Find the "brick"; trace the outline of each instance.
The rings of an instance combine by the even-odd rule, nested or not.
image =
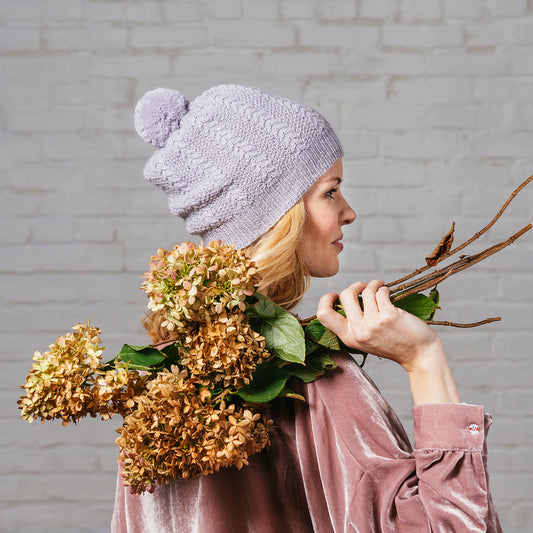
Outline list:
[[[526,104],[524,103],[518,103],[514,105],[512,113],[512,119],[511,125],[512,129],[516,131],[523,130],[531,130],[533,127],[533,103]]]
[[[484,46],[511,45],[517,42],[517,24],[513,21],[497,21],[497,22],[478,24],[471,24],[465,27],[465,44],[469,46]]]
[[[142,78],[159,77],[168,75],[170,62],[167,54],[112,55],[111,54],[104,56],[92,58],[88,69],[91,76],[124,76],[137,77],[142,74]]]
[[[83,123],[83,115],[81,109],[66,107],[49,106],[45,108],[40,108],[33,105],[30,109],[26,106],[22,107],[14,106],[9,109],[8,130],[19,133],[26,132],[72,132],[81,130]]]
[[[36,533],[43,530],[66,531],[76,531],[80,533],[108,533],[112,512],[112,503],[86,504],[80,506],[79,502],[55,502],[52,506],[49,501],[32,503],[32,512],[27,512],[27,503],[22,504],[14,502],[5,508],[2,513],[3,524],[7,532],[24,531],[28,533]],[[75,486],[69,487],[65,490],[75,490]]]
[[[240,74],[245,74],[257,68],[259,64],[259,59],[255,54],[244,51],[230,51],[214,51],[209,53],[199,55],[183,53],[178,55],[173,62],[173,70],[178,74],[184,73],[191,74],[199,74],[213,69],[220,68],[235,75]],[[203,89],[207,89],[206,85]]]
[[[395,17],[397,10],[397,2],[394,0],[360,0],[360,10],[359,15],[361,19],[380,20],[389,20]]]
[[[306,86],[303,93],[304,100],[312,105],[314,101],[320,101],[324,99],[340,103],[346,105],[353,105],[359,103],[365,103],[380,102],[385,98],[386,90],[386,85],[383,79],[357,80],[334,79],[322,80],[319,79],[315,80],[311,80]]]
[[[430,107],[425,115],[425,125],[434,128],[444,128],[474,130],[483,130],[501,127],[505,116],[503,107],[495,105],[471,104],[449,102],[445,104],[437,104]]]
[[[418,129],[424,125],[424,121],[425,109],[419,105],[405,105],[399,104],[387,105],[377,104],[364,104],[348,105],[342,106],[342,121],[343,129],[350,130],[368,129],[372,131],[393,130],[407,130]]]
[[[522,22],[514,24],[513,23],[513,27],[516,33],[516,42],[521,45],[533,45],[533,23],[529,22]]]
[[[433,20],[440,19],[442,15],[442,10],[440,0],[426,0],[422,2],[418,0],[401,0],[400,5],[400,12],[402,19],[418,21],[423,20]]]
[[[19,244],[26,243],[29,241],[31,234],[31,219],[20,218],[18,219],[11,219],[3,220],[0,225],[0,243],[5,244]]]
[[[340,67],[341,60],[337,54],[329,53],[312,53],[308,52],[296,53],[279,53],[273,52],[265,55],[263,63],[266,73],[270,76],[293,79],[298,78],[312,71],[314,76],[321,75],[330,75],[336,72]]]
[[[499,0],[487,0],[486,4],[486,8],[490,16],[497,17],[518,17],[526,14],[527,8],[527,0],[507,0],[503,2]]]
[[[342,187],[344,195],[349,204],[353,207],[356,212],[358,217],[365,218],[376,213],[377,198],[373,192],[362,190],[352,186],[349,182],[345,180]],[[359,229],[359,222],[358,220],[354,227],[352,224],[348,230],[347,237],[349,242],[357,242],[357,239],[350,237],[355,228]],[[348,175],[344,178],[348,179]]]
[[[514,158],[529,157],[531,150],[531,140],[529,135],[520,133],[502,135],[490,134],[475,137],[471,141],[471,146],[475,153],[484,157],[496,158],[507,157]]]
[[[244,0],[243,7],[244,17],[251,20],[257,19],[262,20],[269,20],[278,18],[279,12],[279,8],[277,2],[265,2],[262,0]]]
[[[27,83],[40,85],[49,84],[59,85],[64,82],[71,82],[86,80],[90,77],[87,68],[87,59],[73,56],[66,57],[60,56],[43,56],[0,57],[0,71],[5,82],[14,82],[23,86]],[[38,80],[36,80],[36,72],[39,72]]]
[[[2,139],[2,148],[3,154],[0,155],[0,169],[9,168],[15,164],[39,162],[41,159],[42,150],[40,140],[34,135],[13,134]]]
[[[316,13],[316,2],[307,0],[284,0],[280,5],[281,17],[287,19],[309,19],[314,17]]]
[[[522,47],[513,54],[512,59],[511,69],[514,74],[522,75],[524,74],[529,75],[533,74],[533,47],[526,48]]]
[[[109,50],[123,50],[127,48],[128,40],[128,30],[125,28],[121,28],[105,25],[89,25],[85,27],[75,27],[45,28],[43,38],[45,48],[49,50],[102,50],[106,52]]]
[[[494,75],[503,74],[509,72],[511,62],[510,58],[504,55],[495,53],[469,53],[454,51],[445,51],[439,50],[432,55],[428,61],[428,69],[431,74],[441,75],[464,76],[470,77],[477,75]],[[516,61],[513,56],[513,63]]]
[[[111,139],[109,135],[103,134],[93,135],[89,134],[71,135],[63,133],[44,135],[42,139],[43,147],[43,157],[47,160],[68,160],[74,157],[80,160],[88,160],[95,157],[106,158],[113,158],[120,155],[120,147],[115,136]]]
[[[356,0],[333,0],[324,4],[324,3],[319,4],[319,15],[323,20],[340,21],[346,21],[354,19],[357,13],[357,4]]]
[[[465,150],[465,140],[462,135],[458,135],[454,132],[442,131],[433,131],[430,136],[426,132],[420,131],[412,131],[405,133],[386,133],[381,136],[381,153],[387,157],[393,157],[401,159],[428,159],[451,158]]]
[[[473,87],[474,98],[481,100],[506,102],[510,100],[517,101],[530,101],[533,88],[533,77],[522,77],[514,76],[512,77],[505,77],[483,78],[478,80],[474,80]]]
[[[461,363],[461,371],[455,374],[455,379],[458,386],[469,385],[479,387],[485,385],[490,386],[494,384],[495,376],[498,376],[498,387],[527,387],[531,385],[532,375],[527,363],[513,363],[503,360],[496,361],[486,362],[481,366],[479,362],[465,363]]]
[[[244,26],[233,22],[219,22],[211,28],[210,37],[210,44],[220,47],[239,47],[268,49],[289,47],[295,45],[295,33],[293,28],[289,25],[273,24],[265,24],[249,23]]]
[[[384,46],[402,48],[425,48],[457,46],[462,44],[462,32],[460,27],[456,25],[441,26],[439,25],[385,25],[382,26],[382,34],[381,41]]]
[[[40,47],[40,28],[35,24],[31,25],[23,24],[17,24],[19,25],[5,26],[2,27],[0,33],[0,50],[5,51],[23,51],[38,50]]]
[[[45,21],[56,21],[61,22],[65,20],[78,20],[82,18],[83,14],[83,5],[82,0],[45,0],[43,3],[43,17]]]
[[[28,0],[24,2],[11,2],[8,9],[4,9],[3,17],[5,21],[29,21],[38,22],[41,17],[43,9],[43,4],[42,0]]]
[[[375,243],[394,242],[400,240],[402,236],[400,228],[396,220],[392,218],[380,217],[379,220],[374,220],[369,217],[361,221],[362,228],[361,231],[361,242]]]
[[[125,2],[103,1],[91,0],[84,3],[84,19],[88,21],[121,22],[127,20],[126,9],[129,4]]]
[[[166,26],[158,25],[150,26],[144,25],[133,27],[130,31],[130,40],[132,48],[148,49],[157,48],[161,48],[165,50],[182,49],[201,47],[207,45],[207,31],[205,27],[182,26]]]
[[[349,132],[342,134],[342,141],[350,157],[363,158],[372,158],[376,156],[378,152],[378,144],[376,139],[369,135]]]
[[[425,69],[423,57],[417,54],[411,54],[395,52],[365,51],[361,52],[347,52],[343,57],[343,69],[346,74],[368,75],[396,74],[404,76],[418,74],[422,74]]]
[[[300,43],[302,46],[315,47],[336,47],[345,48],[360,47],[367,48],[375,46],[378,39],[378,29],[375,27],[341,27],[332,24],[324,25],[315,25],[307,24],[300,29]]]
[[[89,244],[82,244],[74,245],[70,244],[35,245],[29,246],[6,246],[5,250],[8,261],[4,260],[0,263],[0,271],[9,273],[18,272],[35,272],[41,270],[55,272],[67,272],[73,270],[84,272],[115,272],[123,269],[122,248],[115,245]]]
[[[368,246],[363,246],[357,243],[351,243],[345,242],[345,249],[341,257],[344,264],[343,270],[347,273],[354,272],[359,272],[362,270],[370,270],[374,271],[376,269],[377,265],[376,257],[373,251],[369,250]]]
[[[441,215],[447,220],[449,219],[449,213],[455,211],[460,202],[460,193],[453,191],[442,192],[438,194],[439,201],[435,202],[435,193],[425,188],[416,192],[416,196],[411,190],[402,190],[400,182],[397,189],[390,187],[387,192],[379,195],[378,200],[378,212],[389,216],[393,215],[400,216],[412,216],[414,205],[430,205],[435,218]],[[427,253],[426,249],[422,253]]]
[[[241,0],[227,0],[223,2],[211,2],[207,3],[206,8],[206,15],[215,19],[238,19],[242,17],[242,4]]]
[[[167,22],[178,22],[180,23],[188,21],[201,21],[203,14],[203,4],[195,0],[181,0],[179,3],[174,0],[166,0],[162,2],[163,14],[163,20]]]
[[[122,108],[116,107],[110,108],[109,106],[95,105],[88,105],[84,109],[85,113],[83,118],[84,130],[93,132],[95,131],[118,132],[132,134],[133,123],[131,109],[123,107]]]
[[[466,2],[463,0],[444,0],[444,12],[446,19],[480,19],[483,11],[483,4],[482,0],[469,0]]]
[[[425,165],[419,164],[410,161],[392,160],[361,160],[357,158],[352,159],[348,152],[344,157],[344,179],[346,186],[352,186],[357,190],[364,188],[371,188],[377,190],[397,185],[407,189],[421,185],[425,180]]]
[[[151,22],[157,22],[162,20],[162,8],[160,2],[155,2],[148,0],[145,1],[127,2],[126,5],[126,20],[131,21],[140,22],[144,24]]]

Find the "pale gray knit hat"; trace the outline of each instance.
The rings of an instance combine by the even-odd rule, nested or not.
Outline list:
[[[206,91],[191,102],[177,91],[160,88],[148,92],[139,101],[135,110],[135,127],[141,138],[159,148],[145,165],[144,176],[166,192],[171,212],[185,219],[187,230],[192,234],[198,234],[206,241],[219,239],[240,248],[249,245],[274,225],[302,196],[310,187],[343,153],[340,142],[327,120],[310,107],[266,92],[260,89],[234,85],[220,85]]]

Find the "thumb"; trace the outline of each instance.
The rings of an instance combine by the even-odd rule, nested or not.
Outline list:
[[[345,330],[346,318],[332,308],[339,296],[335,293],[327,293],[319,301],[317,309],[317,318],[321,324],[337,335],[341,334]]]

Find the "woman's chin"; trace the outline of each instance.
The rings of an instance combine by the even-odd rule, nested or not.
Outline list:
[[[311,277],[318,278],[324,278],[331,277],[337,274],[339,270],[339,264],[337,260],[336,262],[329,265],[321,265],[312,269],[309,269],[309,273]]]

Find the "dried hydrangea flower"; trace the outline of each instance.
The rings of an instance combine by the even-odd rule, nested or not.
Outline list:
[[[107,371],[102,377],[99,368],[101,364],[100,329],[86,324],[79,323],[72,328],[74,332],[57,338],[54,344],[49,346],[49,350],[43,353],[35,352],[32,366],[22,387],[27,392],[18,402],[22,418],[31,422],[39,417],[41,421],[62,418],[64,426],[87,415],[96,416],[100,413],[104,419],[117,412],[126,412],[133,407],[132,398],[134,394],[136,374],[123,368]],[[103,391],[101,379],[106,382],[105,393]]]
[[[204,384],[211,388],[222,387],[228,387],[239,388],[250,383],[254,371],[257,365],[271,357],[266,347],[265,339],[251,328],[247,315],[243,313],[234,313],[230,314],[222,313],[212,322],[200,325],[185,334],[179,344],[180,355],[181,359],[180,364],[188,368],[191,374],[202,379]]]
[[[198,379],[189,377],[187,371],[173,367],[171,371],[162,371],[146,384],[146,393],[136,398],[137,408],[125,418],[123,427],[117,430],[121,436],[115,441],[120,448],[119,457],[124,485],[130,486],[131,493],[153,492],[156,485],[180,478],[190,479],[217,471],[222,467],[233,466],[240,468],[248,463],[247,458],[262,449],[268,442],[268,427],[270,423],[263,420],[260,413],[254,413],[245,407],[237,409],[234,404],[227,406],[222,402],[216,407],[211,402],[211,392],[203,387]]]
[[[162,325],[171,330],[183,331],[186,327],[186,322],[201,322],[209,319],[209,317],[235,308],[245,311],[244,298],[253,294],[259,280],[256,265],[246,256],[245,252],[217,241],[210,241],[207,246],[186,242],[176,246],[170,251],[159,249],[157,255],[153,256],[149,271],[143,275],[146,279],[141,287],[149,297],[148,308],[153,311],[165,310],[167,319]]]

